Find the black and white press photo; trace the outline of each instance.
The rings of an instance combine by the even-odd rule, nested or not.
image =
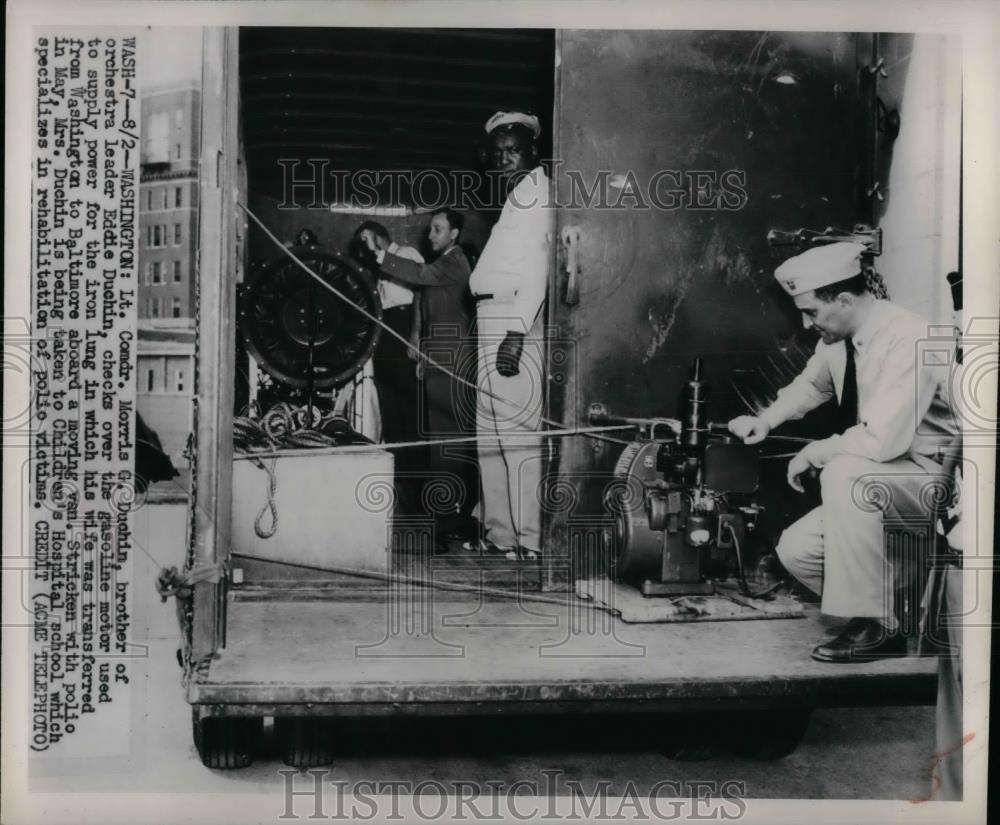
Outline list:
[[[567,821],[986,822],[998,339],[998,8],[986,3],[441,4],[389,2],[35,3],[8,5],[4,368],[3,775],[4,822]]]

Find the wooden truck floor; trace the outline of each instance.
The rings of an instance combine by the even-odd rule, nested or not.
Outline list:
[[[933,703],[935,694],[936,660],[914,657],[844,665],[815,662],[809,651],[830,632],[814,606],[807,606],[806,618],[633,625],[568,600],[564,605],[470,598],[464,594],[410,588],[389,599],[375,595],[304,600],[235,597],[229,604],[226,648],[189,687],[188,699],[206,715],[311,715],[472,714],[573,711],[642,711]]]

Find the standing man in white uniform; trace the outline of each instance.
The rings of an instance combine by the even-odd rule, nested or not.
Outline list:
[[[511,559],[535,558],[541,546],[541,515],[540,490],[542,462],[541,419],[545,392],[544,309],[550,262],[552,212],[549,199],[549,179],[539,163],[536,141],[541,131],[537,116],[519,112],[498,112],[485,123],[492,150],[492,164],[507,191],[504,206],[472,274],[469,285],[477,303],[478,369],[477,430],[481,438],[478,449],[482,489],[482,519],[485,535],[482,549],[499,552]]]
[[[893,612],[894,560],[885,556],[883,514],[930,519],[925,493],[929,485],[939,480],[941,452],[958,430],[944,391],[945,368],[923,363],[918,343],[928,335],[929,322],[895,304],[876,298],[869,290],[860,259],[865,246],[839,242],[810,250],[783,263],[775,272],[776,279],[794,301],[807,329],[814,328],[822,338],[802,372],[760,416],[741,416],[729,422],[729,430],[749,444],[758,443],[783,422],[796,419],[836,395],[841,411],[841,432],[806,445],[788,464],[788,484],[802,493],[802,476],[814,470],[820,473],[822,504],[784,531],[776,550],[784,565],[801,582],[822,597],[822,612],[850,620],[838,635],[813,649],[813,659],[829,662],[851,662],[906,654],[906,643]]]

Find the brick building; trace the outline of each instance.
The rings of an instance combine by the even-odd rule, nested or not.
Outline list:
[[[179,468],[183,466],[182,452],[191,428],[194,367],[195,266],[197,249],[200,135],[200,92],[196,83],[151,90],[142,96],[142,136],[139,221],[141,234],[139,255],[140,275],[138,315],[139,332],[137,405],[144,420],[160,437],[163,447]]]

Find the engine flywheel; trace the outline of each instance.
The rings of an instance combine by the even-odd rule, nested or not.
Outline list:
[[[344,384],[358,372],[371,355],[380,335],[380,327],[352,306],[325,288],[285,254],[259,267],[243,292],[239,310],[241,336],[246,347],[263,369],[277,381],[298,388],[326,389]],[[290,251],[326,283],[374,317],[381,318],[381,305],[371,277],[351,259],[339,252],[317,245],[293,247]]]

